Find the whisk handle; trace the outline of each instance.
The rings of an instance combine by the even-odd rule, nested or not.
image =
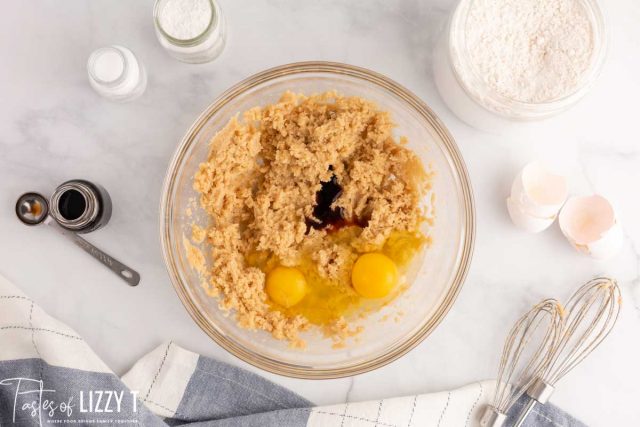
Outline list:
[[[492,406],[488,405],[485,409],[480,419],[480,426],[485,427],[502,427],[506,421],[507,415],[501,412],[496,408]]]
[[[527,395],[530,399],[522,411],[517,421],[514,425],[514,427],[521,427],[525,420],[532,411],[537,403],[546,403],[555,389],[556,388],[552,385],[539,378],[531,386],[527,391]]]
[[[534,408],[537,402],[535,399],[530,399],[527,404],[524,408],[515,424],[514,423],[514,427],[521,427],[526,419],[532,411]]]

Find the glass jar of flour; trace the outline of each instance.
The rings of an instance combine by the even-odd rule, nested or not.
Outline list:
[[[543,119],[566,110],[586,94],[599,74],[605,58],[607,43],[603,16],[595,0],[497,0],[493,1],[461,0],[451,16],[449,23],[436,46],[433,64],[435,82],[442,97],[451,110],[462,120],[479,129],[494,130],[514,122]]]
[[[226,30],[225,21],[218,3],[214,0],[156,0],[154,8],[154,23],[157,37],[162,46],[174,57],[181,61],[189,63],[204,63],[212,60],[219,56],[225,46]]]

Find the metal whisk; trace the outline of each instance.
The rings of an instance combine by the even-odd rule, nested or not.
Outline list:
[[[504,346],[498,374],[498,380],[492,404],[485,409],[480,421],[481,426],[498,427],[504,424],[509,409],[530,387],[548,366],[553,349],[559,340],[562,328],[562,308],[556,299],[547,299],[534,306],[531,310],[519,319],[510,331]]]
[[[548,364],[528,387],[526,393],[530,400],[523,410],[515,426],[520,427],[531,412],[537,403],[545,404],[554,391],[556,382],[562,378],[589,355],[607,336],[615,324],[621,307],[621,296],[619,288],[615,280],[601,276],[588,282],[577,290],[568,301],[565,307],[562,332],[559,338],[551,350]]]

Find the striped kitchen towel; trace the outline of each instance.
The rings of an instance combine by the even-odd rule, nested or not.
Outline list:
[[[248,371],[189,352],[170,342],[160,346],[137,362],[127,374],[120,379],[106,366],[74,330],[47,315],[37,304],[0,275],[0,426],[42,426],[52,424],[97,425],[118,425],[137,424],[145,427],[189,425],[195,427],[274,427],[335,426],[346,427],[477,426],[479,414],[492,396],[494,381],[478,382],[453,391],[319,407],[290,391]],[[527,421],[527,426],[580,427],[584,425],[552,406],[546,405],[535,409],[535,413]]]

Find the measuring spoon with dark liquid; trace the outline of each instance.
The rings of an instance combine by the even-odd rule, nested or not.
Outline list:
[[[16,205],[16,214],[20,221],[27,225],[38,225],[44,223],[55,228],[61,233],[86,252],[108,268],[131,286],[137,286],[140,281],[140,276],[137,272],[96,247],[68,228],[58,222],[58,220],[51,214],[49,204],[44,196],[38,193],[29,192],[24,194],[18,198]],[[82,217],[83,214],[77,206],[68,212],[79,213],[76,219]],[[66,212],[68,206],[61,209]],[[76,205],[81,202],[76,200]],[[60,203],[58,199],[56,205]],[[60,210],[58,206],[55,208]],[[74,215],[69,214],[70,217]]]

